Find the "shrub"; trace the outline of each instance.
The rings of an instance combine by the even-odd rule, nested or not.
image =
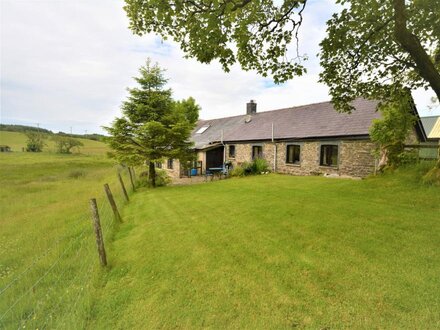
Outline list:
[[[235,166],[229,173],[230,176],[233,177],[241,177],[245,175],[244,168],[241,166]]]
[[[171,179],[168,175],[166,171],[161,169],[156,169],[156,187],[165,186],[171,183]],[[138,182],[138,186],[143,187],[151,187],[151,185],[149,179],[149,173],[148,171],[144,171],[140,173]]]
[[[399,164],[404,165],[409,165],[416,164],[418,160],[418,151],[416,150],[412,150],[414,151],[406,151],[402,152],[397,156],[398,158]]]
[[[238,166],[234,167],[234,168],[230,173],[231,176],[244,176],[260,174],[269,172],[269,167],[267,161],[264,159],[258,158],[253,161],[254,162],[248,163],[250,162],[245,162]]]
[[[408,104],[410,104],[410,96],[406,90],[394,89],[390,93],[390,98],[380,103],[378,107],[382,115],[380,119],[374,119],[370,129],[370,136],[372,141],[377,144],[376,155],[380,157],[379,170],[382,171],[388,168],[394,169],[401,165],[402,158],[401,156],[404,151],[404,144],[415,123],[415,117],[408,109]]]
[[[244,162],[241,166],[243,167],[244,175],[249,175],[253,174],[253,170],[252,163]]]
[[[265,173],[269,171],[269,166],[266,160],[261,158],[256,158],[252,163],[252,174],[260,174]]]

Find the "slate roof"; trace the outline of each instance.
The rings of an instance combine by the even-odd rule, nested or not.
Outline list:
[[[430,116],[426,117],[422,117],[420,118],[425,131],[428,136],[428,138],[431,138],[431,133],[433,130],[436,123],[440,121],[440,116]],[[433,136],[432,138],[434,138]]]
[[[214,143],[222,140],[222,130],[224,142],[232,142],[266,140],[272,140],[272,122],[274,129],[274,139],[297,139],[354,136],[363,136],[368,137],[370,127],[373,119],[380,118],[380,113],[376,112],[378,102],[359,98],[352,102],[356,110],[349,114],[336,112],[330,102],[319,103],[257,113],[250,116],[245,115],[208,120],[200,120],[192,135],[192,139],[195,143],[195,149],[205,149]],[[203,134],[194,133],[205,125],[211,125]],[[247,123],[246,119],[251,119]]]

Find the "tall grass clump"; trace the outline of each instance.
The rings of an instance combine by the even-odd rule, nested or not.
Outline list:
[[[86,176],[86,172],[83,170],[73,170],[69,172],[68,177],[68,178],[73,179],[78,179],[82,178]]]
[[[440,161],[438,161],[435,166],[428,171],[422,178],[422,182],[428,185],[431,185],[440,186]]]

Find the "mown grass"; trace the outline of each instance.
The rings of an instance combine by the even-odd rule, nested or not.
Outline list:
[[[103,275],[103,286],[86,327],[96,329],[211,328],[231,328],[262,329],[295,328],[328,329],[341,328],[358,329],[387,328],[435,329],[440,327],[440,188],[422,186],[417,180],[427,168],[420,166],[414,170],[402,170],[390,175],[359,181],[273,175],[233,179],[191,186],[176,186],[143,191],[134,195],[124,212],[125,223],[119,228],[109,253],[112,268]]]
[[[0,144],[4,144],[10,146],[13,152],[23,152],[22,150],[26,147],[26,143],[27,139],[25,134],[18,132],[0,131]],[[87,139],[78,138],[76,139],[83,143],[82,147],[72,149],[72,153],[78,154],[79,153],[87,155],[105,155],[109,151],[109,147],[105,144],[101,142]],[[43,149],[43,152],[49,152],[54,153],[56,150],[54,141],[50,137],[45,140],[46,145]]]
[[[103,194],[103,184],[109,182],[120,206],[124,204],[116,177],[116,168],[113,162],[102,155],[105,145],[94,145],[96,155],[59,155],[47,152],[37,153],[13,152],[0,154],[0,328],[12,329],[23,328],[83,328],[90,308],[99,273],[99,265],[91,222],[89,203],[90,198],[97,198],[100,209],[105,241],[109,243],[112,233],[113,219]],[[14,146],[19,136],[15,134],[6,134],[13,139],[1,142]]]

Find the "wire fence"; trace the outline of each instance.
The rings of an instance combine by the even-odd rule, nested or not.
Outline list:
[[[64,236],[56,238],[50,246],[42,251],[36,251],[32,262],[18,269],[2,280],[0,290],[0,329],[19,329],[28,328],[37,329],[60,328],[81,328],[85,326],[86,318],[92,306],[94,290],[98,289],[100,268],[95,236],[92,223],[92,216],[88,207],[90,198],[96,198],[99,212],[104,243],[108,250],[119,220],[115,216],[103,188],[101,193],[97,196],[85,196],[84,201],[85,208],[83,213],[66,231]],[[127,202],[119,181],[108,182],[119,212]],[[118,171],[128,192],[133,192],[134,188],[131,183],[129,169],[121,167]]]

